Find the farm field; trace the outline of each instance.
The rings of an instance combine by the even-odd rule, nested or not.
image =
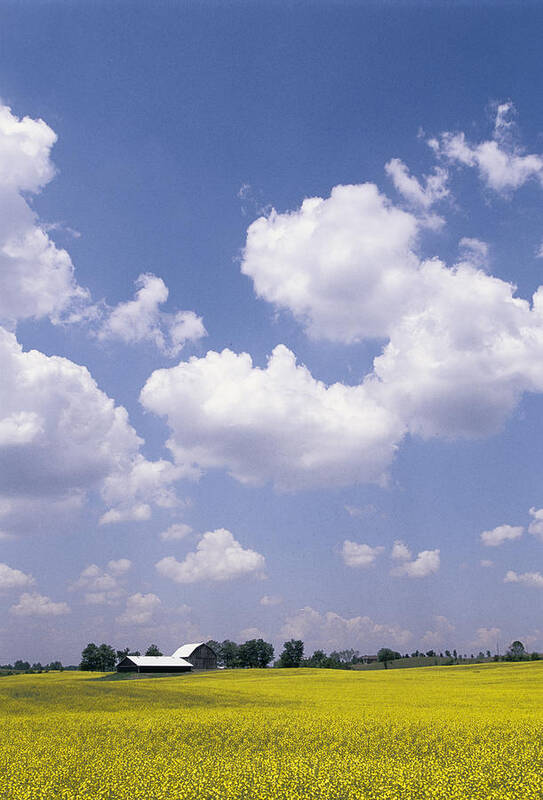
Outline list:
[[[532,662],[368,672],[313,670],[241,670],[132,681],[104,681],[95,673],[57,673],[0,677],[0,797],[12,800],[162,800],[186,799],[337,800],[424,800],[530,800],[543,797],[543,662]]]

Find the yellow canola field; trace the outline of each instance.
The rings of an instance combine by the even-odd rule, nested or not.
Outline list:
[[[68,673],[0,677],[0,797],[12,800],[234,800],[378,800],[533,800],[543,798],[543,662],[365,672],[314,670],[245,670],[123,681],[100,680],[98,674]]]

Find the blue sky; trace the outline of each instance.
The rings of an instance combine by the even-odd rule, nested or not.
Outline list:
[[[539,37],[543,11],[538,4],[298,3],[92,3],[4,3],[0,28],[0,301],[2,381],[0,385],[0,663],[20,658],[74,662],[90,640],[142,648],[154,640],[167,653],[186,640],[263,637],[279,646],[288,637],[304,638],[306,649],[455,649],[470,653],[522,638],[529,649],[543,649],[539,613],[542,588],[543,490],[541,473],[543,341],[542,268],[543,117]]]

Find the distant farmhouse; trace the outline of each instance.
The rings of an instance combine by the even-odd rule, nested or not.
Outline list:
[[[183,645],[176,650],[171,656],[127,656],[120,661],[116,668],[118,672],[159,673],[175,673],[188,672],[194,670],[217,669],[217,657],[214,651],[205,643],[192,643]]]

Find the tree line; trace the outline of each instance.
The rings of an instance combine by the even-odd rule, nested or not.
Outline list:
[[[23,672],[28,674],[32,674],[53,671],[62,671],[65,669],[75,669],[75,667],[64,667],[60,661],[53,661],[47,664],[43,665],[39,662],[30,663],[30,662],[19,659],[12,664],[0,665],[0,671],[6,674],[12,674],[15,672]]]
[[[33,673],[78,669],[88,671],[113,671],[118,663],[127,656],[140,656],[142,652],[128,648],[116,649],[104,643],[100,645],[89,643],[82,651],[79,667],[73,666],[64,667],[59,659],[43,665],[39,662],[31,663],[20,659],[11,664],[0,665],[0,670],[4,675],[16,672]],[[451,651],[447,649],[438,653],[433,649],[402,654],[385,646],[379,650],[375,658],[387,668],[390,662],[399,659],[430,657],[445,659],[444,664],[456,664],[474,661],[516,661],[539,660],[541,655],[537,652],[529,653],[520,640],[514,640],[503,655],[480,651],[476,654],[459,654],[456,649]],[[315,650],[311,656],[304,657],[304,644],[302,640],[291,639],[284,642],[281,654],[272,666],[288,668],[305,667],[336,669],[349,669],[366,660],[356,649],[346,649],[327,654],[323,649]],[[216,654],[218,666],[226,668],[267,668],[274,659],[274,645],[261,639],[252,639],[240,644],[228,639],[221,642],[209,639],[207,643]],[[156,644],[150,644],[144,656],[163,656]]]

